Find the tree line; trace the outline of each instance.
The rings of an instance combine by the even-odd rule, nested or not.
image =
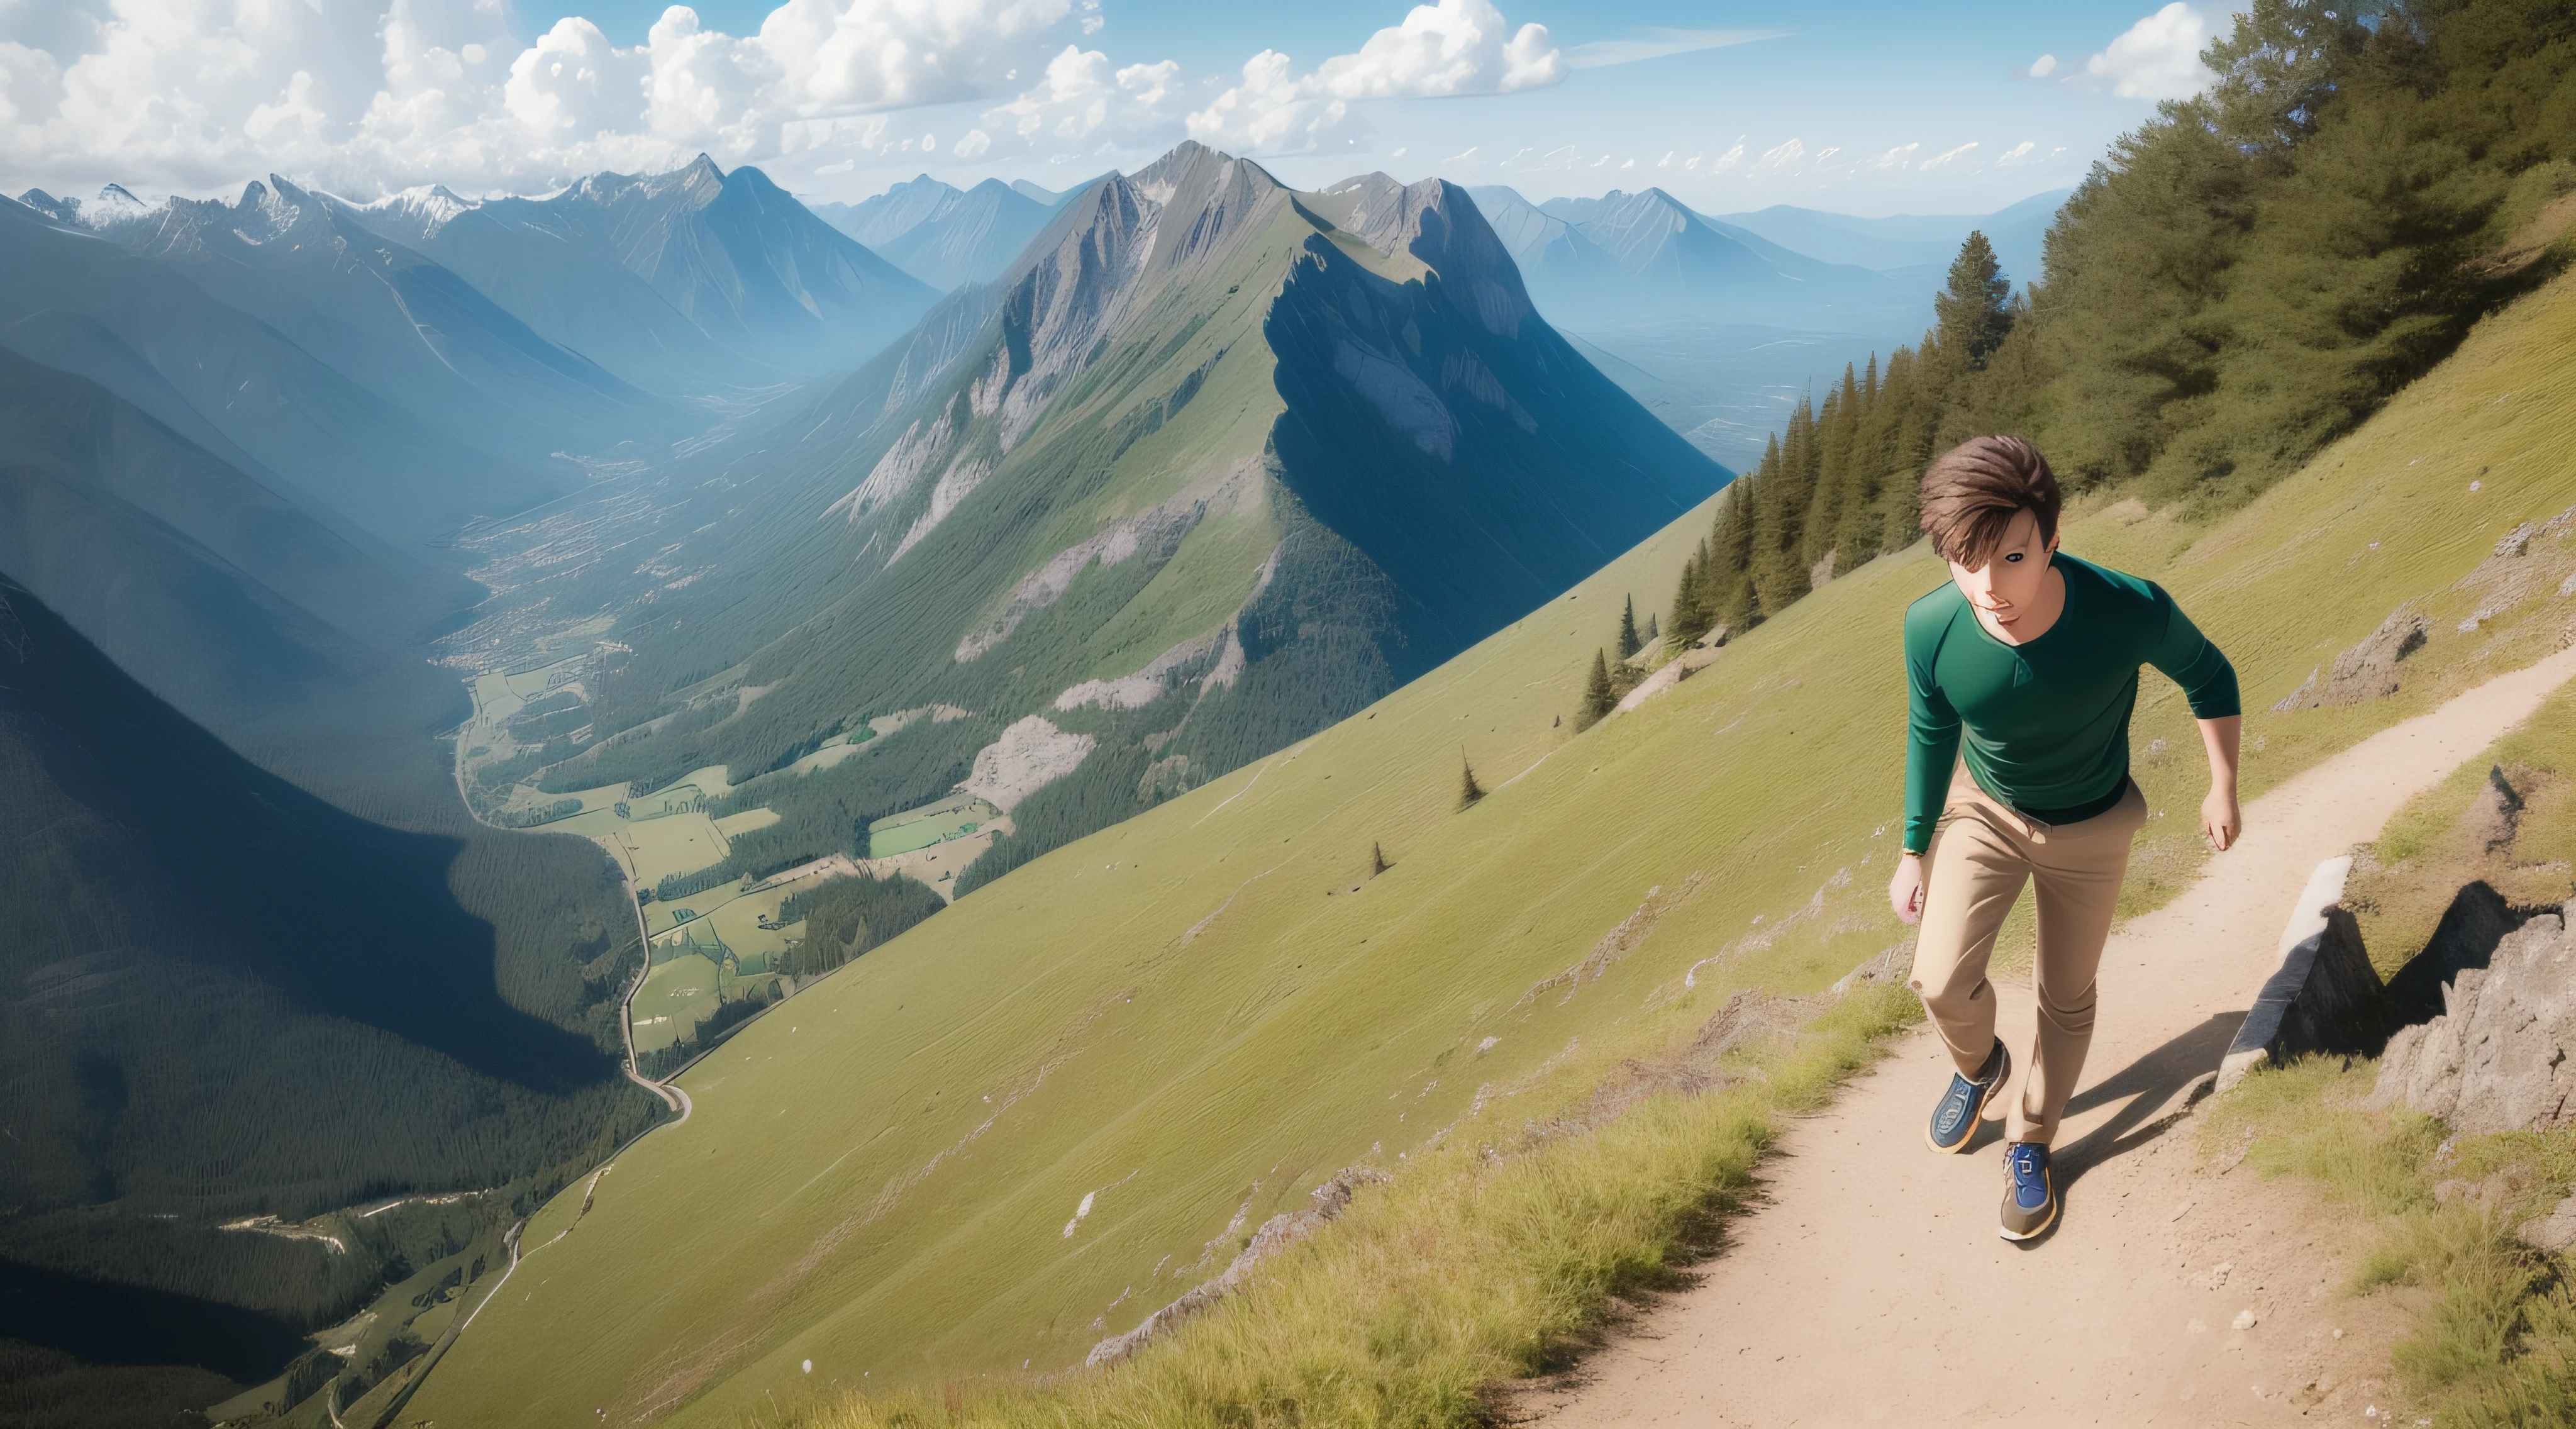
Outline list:
[[[2371,415],[2404,385],[2449,354],[2478,318],[2563,267],[2569,243],[2541,219],[2576,183],[2576,9],[2540,0],[2335,4],[2258,0],[2203,57],[2217,81],[2201,96],[2169,102],[2092,167],[2048,232],[2040,275],[2004,274],[1983,234],[1968,237],[1935,301],[1936,323],[1920,342],[1845,372],[1819,402],[1802,400],[1754,469],[1734,482],[1680,579],[1663,632],[1676,645],[1758,624],[1842,571],[1917,539],[1916,482],[1929,457],[1972,434],[2011,431],[2033,439],[2071,493],[2115,489],[2200,517],[2240,506]]]

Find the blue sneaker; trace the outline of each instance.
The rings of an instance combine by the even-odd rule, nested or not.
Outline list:
[[[2058,1199],[2055,1192],[2048,1147],[2037,1143],[2015,1142],[2007,1146],[2006,1157],[2009,1185],[2001,1210],[2000,1235],[2007,1240],[2022,1241],[2037,1238],[2051,1227],[2058,1213]]]
[[[1947,1091],[1937,1104],[1927,1127],[1927,1143],[1935,1152],[1954,1154],[1967,1148],[1980,1117],[2009,1076],[2010,1060],[2004,1044],[1998,1038],[1976,1080],[1955,1073]]]

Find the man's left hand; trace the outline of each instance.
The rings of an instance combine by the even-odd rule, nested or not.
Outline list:
[[[2241,833],[2242,818],[2233,789],[2213,787],[2201,806],[2202,830],[2217,850],[2224,851],[2230,848]]]

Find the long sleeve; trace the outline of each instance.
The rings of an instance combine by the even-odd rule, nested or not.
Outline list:
[[[1909,628],[1906,655],[1909,690],[1909,718],[1903,847],[1906,852],[1921,853],[1929,848],[1938,818],[1944,808],[1961,737],[1961,719],[1935,681],[1932,667],[1939,647],[1936,639],[1928,649],[1918,649],[1914,629]]]
[[[2196,719],[2216,719],[2242,714],[2237,674],[2223,653],[2195,626],[2161,587],[2153,588],[2167,609],[2164,634],[2146,660],[2180,686]]]

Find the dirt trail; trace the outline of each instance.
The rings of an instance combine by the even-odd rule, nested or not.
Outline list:
[[[2058,1141],[2065,1219],[2053,1236],[2027,1248],[2002,1241],[1993,1229],[2002,1190],[1998,1123],[1986,1123],[1970,1153],[1939,1157],[1923,1148],[1920,1126],[1949,1072],[1936,1041],[1918,1030],[1818,1116],[1794,1125],[1769,1169],[1764,1206],[1738,1221],[1699,1284],[1656,1305],[1565,1381],[1523,1395],[1518,1415],[1553,1425],[2040,1424],[2275,1424],[2363,1416],[2401,1316],[2385,1295],[2358,1303],[2342,1294],[2358,1228],[2318,1208],[2303,1189],[2201,1166],[2187,1135],[2164,1139],[2275,965],[2277,936],[2316,864],[2371,836],[2404,802],[2492,743],[2576,672],[2576,649],[2484,685],[2313,768],[2248,807],[2245,837],[2170,905],[2119,927],[2105,952],[2096,1043]],[[2002,989],[2003,1031],[2021,1056],[2032,1034],[2027,978]]]

